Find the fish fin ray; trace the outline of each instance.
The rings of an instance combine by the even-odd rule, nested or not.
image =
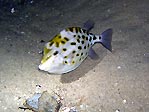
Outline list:
[[[111,28],[110,28],[106,30],[102,33],[101,32],[100,38],[101,36],[101,44],[107,49],[112,52],[112,47],[111,43],[112,39],[112,32],[113,32]]]
[[[87,30],[88,33],[94,26],[94,22],[90,20],[89,20],[85,22],[83,26],[83,29]]]

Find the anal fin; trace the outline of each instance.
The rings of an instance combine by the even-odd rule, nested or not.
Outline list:
[[[89,51],[89,56],[90,58],[95,60],[99,58],[95,51],[94,51],[92,47],[91,47]]]

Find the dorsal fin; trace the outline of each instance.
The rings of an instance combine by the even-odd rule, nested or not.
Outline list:
[[[90,20],[89,20],[85,22],[83,26],[83,30],[84,28],[88,33],[94,26],[94,22]]]

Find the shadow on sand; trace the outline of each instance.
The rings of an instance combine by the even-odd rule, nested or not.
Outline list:
[[[70,83],[74,81],[79,80],[79,78],[83,77],[83,76],[91,70],[98,64],[101,62],[106,55],[107,53],[106,49],[103,47],[99,47],[99,45],[95,45],[96,49],[95,47],[94,49],[98,55],[99,58],[95,60],[93,60],[89,57],[87,57],[87,59],[83,61],[83,62],[78,68],[71,72],[61,75],[61,80],[60,78],[61,83]]]

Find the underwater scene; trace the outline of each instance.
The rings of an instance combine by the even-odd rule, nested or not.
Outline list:
[[[0,112],[148,112],[149,110],[149,0],[0,0]]]

